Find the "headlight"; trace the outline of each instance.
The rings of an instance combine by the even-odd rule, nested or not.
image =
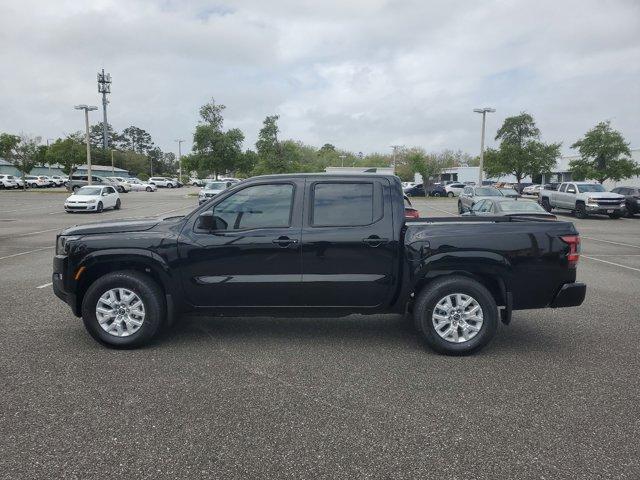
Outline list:
[[[90,200],[89,200],[85,203],[92,203],[90,204],[95,203],[98,201],[94,199]]]
[[[81,237],[75,236],[58,236],[56,246],[56,255],[64,255],[68,254],[69,242],[74,241],[79,239]]]
[[[590,204],[597,204],[597,199],[590,197],[587,199],[587,203]]]

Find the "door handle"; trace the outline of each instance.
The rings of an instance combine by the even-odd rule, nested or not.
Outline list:
[[[276,244],[282,248],[286,248],[290,246],[290,245],[297,244],[299,240],[295,239],[292,239],[286,236],[282,236],[273,240],[272,239],[272,243]]]
[[[368,237],[363,239],[362,241],[367,245],[374,248],[380,246],[380,245],[388,242],[388,239],[384,238],[380,238],[380,237],[376,235],[372,235]]]

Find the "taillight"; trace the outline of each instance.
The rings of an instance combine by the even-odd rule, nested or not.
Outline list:
[[[406,208],[405,211],[405,218],[408,219],[418,219],[419,217],[419,213],[417,210],[413,209]]]
[[[571,235],[567,236],[562,236],[561,239],[564,242],[569,245],[569,253],[567,254],[567,258],[570,268],[575,268],[578,262],[580,254],[580,239],[579,235]]]

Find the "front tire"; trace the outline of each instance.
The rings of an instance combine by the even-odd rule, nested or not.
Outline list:
[[[427,344],[438,353],[449,355],[462,355],[476,352],[488,344],[496,334],[498,321],[498,311],[496,303],[490,292],[480,282],[461,276],[451,276],[438,279],[426,286],[419,294],[414,307],[414,323],[420,330]]]
[[[581,203],[577,203],[575,207],[575,217],[579,219],[586,219],[588,215],[587,214],[585,205]]]
[[[151,192],[152,190],[152,188],[150,187],[146,187],[146,189],[144,189],[148,192]]]
[[[544,209],[546,211],[549,213],[552,211],[552,207],[550,203],[548,198],[542,198],[541,203],[541,205]]]
[[[452,192],[448,192],[447,195],[449,198],[453,198],[454,197],[454,193]]]
[[[171,189],[172,187],[173,189],[173,185],[172,183],[168,183],[167,186],[167,187]]]
[[[117,271],[102,276],[91,285],[85,294],[82,304],[82,315],[85,328],[94,339],[107,346],[119,348],[136,347],[148,343],[159,331],[165,317],[165,306],[163,294],[157,283],[151,277],[135,271]]]
[[[458,203],[458,213],[461,214],[465,211],[464,210],[461,202],[459,200]]]
[[[99,202],[97,206],[96,212],[98,213],[102,213],[104,208],[102,202]]]
[[[115,210],[120,210],[121,206],[121,200],[119,199],[118,198],[114,207]]]

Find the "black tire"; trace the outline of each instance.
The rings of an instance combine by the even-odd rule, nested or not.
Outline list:
[[[449,198],[453,198],[455,196],[454,192],[448,192],[447,195]]]
[[[615,212],[607,215],[612,219],[620,219],[621,217],[621,213],[619,212]]]
[[[543,207],[545,211],[550,212],[552,211],[552,206],[551,206],[548,198],[542,198],[541,202],[541,206]]]
[[[98,203],[97,207],[96,212],[99,213],[103,212],[104,207],[102,202],[98,202]]]
[[[124,192],[124,188],[122,186],[118,186],[117,189],[118,193],[122,193]]]
[[[171,189],[172,187],[173,189],[173,185],[172,183],[168,183],[167,186],[167,187]]]
[[[460,214],[464,213],[464,210],[461,202],[459,200],[458,203],[458,213]]]
[[[121,206],[121,200],[119,199],[118,198],[114,207],[114,210],[120,210]]]
[[[72,189],[73,193],[76,193],[79,189],[80,187],[78,185],[74,185]]]
[[[415,324],[419,329],[428,345],[438,353],[449,355],[462,355],[476,352],[488,344],[496,334],[498,322],[498,311],[496,303],[492,295],[480,282],[464,277],[455,275],[440,278],[425,286],[418,296],[414,308],[414,318]],[[438,302],[446,296],[454,293],[460,293],[468,295],[474,298],[482,308],[483,316],[483,322],[479,332],[473,337],[466,341],[459,343],[450,342],[441,337],[436,331],[432,321],[432,314]]]
[[[152,190],[152,188],[150,187],[146,187],[146,191],[149,192],[153,191]]]
[[[581,219],[586,219],[588,215],[586,211],[586,206],[582,203],[577,203],[576,206],[574,213],[576,218]]]
[[[94,339],[107,346],[118,348],[127,348],[136,347],[149,343],[158,332],[164,321],[166,310],[164,298],[161,288],[151,277],[136,271],[118,271],[104,275],[90,285],[83,299],[82,306],[82,316],[85,327],[89,333]],[[136,294],[143,301],[145,312],[145,317],[141,327],[130,336],[120,337],[109,334],[101,327],[96,317],[96,306],[100,297],[111,288],[126,288]]]

